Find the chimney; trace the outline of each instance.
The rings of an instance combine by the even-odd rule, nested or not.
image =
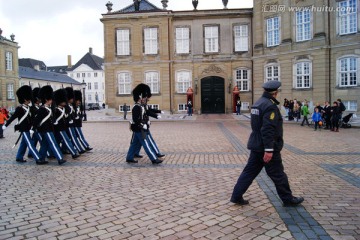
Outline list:
[[[68,55],[68,68],[71,68],[72,67],[71,56],[72,55]]]
[[[91,46],[89,49],[89,53],[92,54],[93,54],[93,50]]]

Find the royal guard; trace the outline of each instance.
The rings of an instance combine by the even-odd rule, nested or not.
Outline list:
[[[32,91],[30,86],[24,85],[18,89],[16,93],[18,100],[21,105],[17,107],[14,113],[11,117],[2,128],[4,130],[11,124],[13,120],[18,119],[18,121],[15,126],[15,130],[20,132],[19,140],[21,138],[20,145],[16,157],[16,162],[27,162],[24,159],[24,155],[28,146],[30,153],[35,159],[37,164],[45,164],[47,163],[41,155],[37,150],[31,138],[30,134],[32,127],[32,120],[30,108],[30,104],[32,99]]]
[[[56,107],[54,111],[54,129],[55,137],[57,141],[60,145],[61,142],[63,148],[67,149],[71,154],[73,159],[75,159],[79,157],[80,156],[68,136],[66,131],[67,131],[66,117],[65,106],[66,106],[68,101],[67,98],[67,93],[65,89],[59,89],[54,92],[54,98],[56,106]]]
[[[58,161],[58,164],[61,165],[67,161],[63,159],[63,156],[59,146],[56,141],[54,134],[54,128],[53,124],[54,122],[52,110],[51,108],[53,100],[53,89],[48,84],[40,89],[39,93],[39,97],[41,100],[43,105],[39,109],[34,121],[34,127],[40,134],[42,139],[41,142],[40,154],[42,158],[46,157],[48,150],[52,152]]]
[[[158,158],[156,154],[152,148],[147,138],[148,130],[149,127],[145,109],[143,105],[146,103],[148,91],[147,93],[147,85],[143,84],[139,84],[133,91],[133,97],[135,104],[132,110],[132,116],[131,129],[133,133],[129,150],[126,158],[126,162],[131,163],[137,163],[138,161],[134,159],[136,153],[142,146],[153,164],[158,164],[163,161]]]
[[[74,90],[74,102],[73,104],[75,113],[74,116],[74,126],[77,137],[82,145],[83,146],[84,146],[86,151],[90,151],[94,148],[91,148],[89,144],[86,140],[83,134],[82,129],[82,122],[83,116],[81,111],[82,95],[82,94],[80,90]]]

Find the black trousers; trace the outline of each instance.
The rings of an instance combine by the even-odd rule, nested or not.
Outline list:
[[[274,183],[278,194],[280,198],[283,202],[292,199],[292,192],[289,185],[288,178],[284,170],[284,169],[280,152],[274,152],[272,160],[266,164],[263,159],[264,152],[257,152],[251,151],[250,156],[248,162],[240,176],[234,188],[233,193],[231,198],[231,202],[236,202],[240,200],[258,174],[259,174],[264,166],[267,174],[271,179]]]

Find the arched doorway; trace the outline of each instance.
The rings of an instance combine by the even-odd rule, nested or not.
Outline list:
[[[201,105],[202,113],[206,114],[209,113],[225,113],[225,93],[224,78],[213,76],[201,79]]]

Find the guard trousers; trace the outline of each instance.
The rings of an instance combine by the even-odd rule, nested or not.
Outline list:
[[[147,137],[143,138],[143,134],[140,132],[133,132],[132,138],[126,159],[129,160],[133,160],[136,153],[138,153],[138,152],[141,147],[141,145],[152,162],[153,161],[157,159],[157,157],[155,152],[152,148]],[[144,134],[147,135],[147,133]]]
[[[25,154],[27,148],[29,149],[29,153],[33,156],[36,161],[39,161],[41,158],[41,154],[39,153],[34,145],[32,138],[31,140],[30,132],[22,132],[22,137],[18,151],[16,157],[16,159],[23,160],[23,158]]]

